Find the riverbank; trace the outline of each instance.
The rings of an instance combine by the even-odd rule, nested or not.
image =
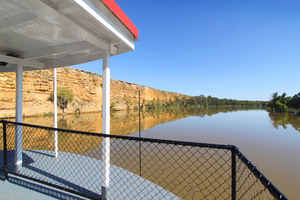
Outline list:
[[[66,87],[70,89],[74,96],[74,98],[72,102],[68,104],[66,111],[67,114],[79,112],[86,113],[100,112],[102,107],[102,76],[95,73],[93,73],[68,67],[57,68],[57,83],[58,87]],[[32,71],[24,72],[23,79],[23,116],[37,116],[50,115],[53,111],[53,103],[48,101],[51,91],[53,91],[53,70],[38,70]],[[159,90],[149,87],[112,79],[111,82],[111,107],[115,110],[124,110],[138,108],[139,93],[137,88],[141,88],[141,102],[148,102],[156,100],[165,101],[180,99],[189,96],[181,94]],[[15,73],[0,73],[0,118],[10,118],[15,116],[15,98],[16,94],[15,79]],[[62,112],[59,108],[57,113],[61,114]]]

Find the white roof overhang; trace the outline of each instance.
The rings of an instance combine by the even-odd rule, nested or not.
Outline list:
[[[24,71],[39,69],[46,69],[73,65],[87,62],[95,60],[102,59],[104,50],[110,47],[110,54],[113,56],[134,50],[134,43],[136,38],[123,22],[100,0],[0,0],[0,72],[9,72],[16,71],[17,64],[22,64],[24,67]]]

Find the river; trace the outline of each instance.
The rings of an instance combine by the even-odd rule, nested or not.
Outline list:
[[[300,195],[299,186],[300,188],[300,117],[290,113],[279,114],[277,113],[270,113],[265,110],[255,110],[224,108],[213,108],[209,109],[200,109],[181,112],[177,111],[163,111],[142,113],[141,118],[141,133],[142,137],[209,143],[224,144],[231,144],[236,145],[261,172],[282,192],[290,199],[297,199]],[[102,118],[101,113],[90,113],[78,115],[68,115],[63,118],[59,116],[58,124],[59,128],[63,128],[93,132],[101,132],[102,126]],[[111,113],[111,134],[118,135],[125,135],[138,136],[139,124],[138,115],[137,111],[120,111]],[[28,123],[48,126],[52,125],[52,117],[26,117],[23,122]]]

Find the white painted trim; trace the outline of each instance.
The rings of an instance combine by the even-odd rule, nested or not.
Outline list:
[[[105,18],[105,15],[100,12],[90,1],[86,0],[74,0],[74,1],[91,15],[104,26],[119,38],[124,42],[125,42],[133,51],[135,47],[133,42],[132,42],[123,34],[119,31],[117,29],[113,24],[108,22]]]
[[[102,93],[102,133],[106,134],[110,134],[110,47],[108,47],[103,56],[103,64],[102,69],[103,75],[102,86],[103,84]],[[110,138],[103,137],[102,140],[102,191],[106,191],[109,185],[110,177],[110,170],[109,172],[110,164]],[[105,194],[106,196],[106,192],[104,192],[104,199],[106,199]]]

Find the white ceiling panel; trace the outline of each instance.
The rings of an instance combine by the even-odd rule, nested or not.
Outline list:
[[[29,63],[33,63],[37,62],[42,63],[44,68],[63,67],[61,66],[78,64],[90,61],[101,59],[103,50],[111,47],[111,55],[116,55],[134,50],[134,44],[135,38],[111,11],[100,0],[83,0],[83,2],[92,7],[90,10],[77,3],[73,0],[0,0],[0,54],[4,58],[7,56],[15,56]],[[14,63],[7,63],[5,67],[0,65],[0,72],[14,71],[16,67]],[[33,70],[36,69],[26,65],[25,70]]]

